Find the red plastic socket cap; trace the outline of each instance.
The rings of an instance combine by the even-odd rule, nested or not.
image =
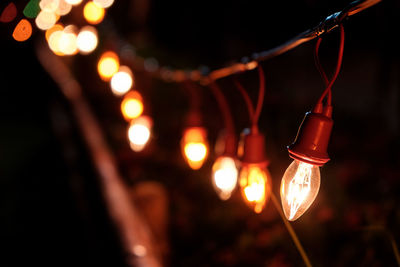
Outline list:
[[[264,135],[245,129],[244,133],[243,152],[243,156],[241,160],[243,164],[259,164],[264,166],[269,164],[265,154],[265,139]]]
[[[333,125],[333,120],[328,116],[322,113],[307,112],[299,129],[294,143],[288,146],[288,151],[291,158],[314,165],[321,166],[330,160],[327,150]]]

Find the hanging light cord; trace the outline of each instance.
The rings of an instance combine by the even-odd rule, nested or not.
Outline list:
[[[317,103],[317,105],[322,105],[323,100],[327,95],[327,99],[326,104],[329,108],[332,104],[332,95],[331,90],[332,86],[336,80],[340,71],[342,63],[343,58],[344,44],[344,39],[345,35],[344,28],[342,24],[339,25],[340,33],[340,43],[337,62],[334,74],[331,80],[328,78],[320,62],[319,57],[319,48],[322,40],[320,37],[316,43],[314,57],[317,68],[320,73],[325,84],[326,88],[319,99]]]
[[[236,79],[234,80],[235,84],[239,91],[242,95],[245,102],[247,106],[248,111],[250,120],[252,125],[251,126],[252,131],[257,132],[258,132],[258,122],[262,109],[264,100],[265,92],[265,77],[264,72],[261,66],[259,65],[258,64],[259,81],[260,79],[259,91],[256,108],[254,108],[254,106],[247,92],[241,84]]]

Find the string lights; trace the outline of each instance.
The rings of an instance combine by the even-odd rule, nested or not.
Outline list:
[[[294,159],[286,171],[281,182],[280,193],[284,213],[287,219],[292,221],[298,219],[310,206],[318,193],[320,185],[320,167],[329,161],[327,148],[333,123],[332,117],[331,90],[340,70],[342,60],[344,43],[344,31],[342,22],[345,18],[379,2],[380,0],[353,1],[347,8],[329,16],[316,27],[304,32],[280,46],[270,50],[255,54],[249,59],[216,70],[210,71],[206,68],[194,70],[175,70],[158,66],[158,61],[149,68],[148,61],[136,55],[134,61],[143,63],[140,70],[146,70],[153,75],[165,81],[186,82],[197,83],[210,86],[217,100],[224,118],[226,135],[223,154],[217,156],[212,168],[212,183],[221,200],[228,200],[237,185],[238,176],[242,195],[247,203],[256,213],[260,213],[268,202],[271,194],[271,176],[268,170],[268,161],[265,154],[265,138],[258,128],[258,121],[262,109],[265,91],[265,77],[259,62],[281,54],[301,44],[339,27],[341,35],[338,62],[333,77],[329,79],[322,68],[317,55],[322,38],[318,39],[315,50],[316,65],[324,81],[326,88],[312,111],[307,113],[300,127],[294,143],[288,147],[289,156]],[[121,114],[129,124],[127,133],[131,148],[137,152],[143,150],[151,137],[153,122],[149,114],[143,115],[145,108],[142,97],[136,90],[134,74],[131,68],[139,68],[139,64],[125,65],[121,66],[119,56],[113,51],[106,51],[101,54],[97,64],[98,74],[102,80],[109,83],[112,92],[118,97],[123,97],[121,104]],[[58,56],[70,56],[79,53],[85,55],[95,51],[99,42],[97,31],[94,26],[84,26],[80,29],[73,25],[56,24],[62,16],[67,15],[73,7],[80,4],[82,0],[40,0],[36,6],[31,0],[24,9],[24,14],[30,18],[34,18],[37,28],[46,31],[46,38],[49,48]],[[250,128],[243,131],[242,142],[242,153],[239,157],[241,164],[239,175],[236,163],[236,139],[233,121],[228,105],[215,81],[226,76],[257,68],[260,82],[257,104],[255,109],[244,87],[236,81],[236,85],[245,100],[250,119]],[[196,170],[202,167],[210,153],[207,137],[207,130],[203,125],[202,118],[196,98],[191,95],[192,105],[185,122],[185,127],[182,133],[181,146],[182,155],[190,168]],[[103,21],[108,8],[113,4],[114,0],[88,0],[83,8],[83,17],[89,24],[96,25]],[[14,29],[13,36],[16,41],[26,41],[31,35],[32,29],[28,20],[21,20]],[[15,15],[15,6],[10,5],[0,16],[0,21],[5,22],[11,21]]]
[[[258,120],[262,109],[265,90],[265,79],[263,69],[259,65],[258,70],[260,83],[258,99],[256,108],[255,110],[249,96],[240,83],[236,81],[237,87],[241,93],[247,105],[251,126],[250,128],[243,131],[243,153],[241,156],[241,168],[239,176],[239,184],[241,188],[242,194],[247,204],[257,213],[261,212],[269,200],[271,191],[271,176],[267,168],[268,164],[268,161],[265,154],[265,140],[264,135],[259,132],[258,125]]]
[[[320,43],[322,39],[318,40],[315,51],[315,58],[317,67],[321,74],[326,85],[326,88],[312,111],[307,113],[299,129],[296,139],[293,144],[288,147],[290,157],[294,159],[286,171],[282,179],[280,192],[283,209],[287,219],[292,221],[298,219],[310,206],[318,193],[320,185],[320,172],[319,167],[323,165],[330,160],[327,152],[327,148],[333,124],[332,116],[331,93],[331,88],[339,73],[343,56],[344,42],[344,28],[340,24],[340,45],[337,66],[334,74],[331,80],[329,81],[319,62],[318,51]],[[327,100],[324,106],[322,102],[326,96]]]

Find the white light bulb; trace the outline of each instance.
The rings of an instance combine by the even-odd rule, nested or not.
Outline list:
[[[320,187],[320,172],[319,167],[314,165],[295,160],[289,165],[289,166],[284,175],[281,182],[281,187],[280,191],[282,204],[285,215],[288,220],[293,221],[297,219],[308,209],[315,199]]]
[[[236,187],[237,183],[238,171],[236,166],[235,161],[232,157],[222,156],[217,159],[213,165],[212,170],[212,180],[214,188],[222,200],[226,200],[230,198],[232,192]]]

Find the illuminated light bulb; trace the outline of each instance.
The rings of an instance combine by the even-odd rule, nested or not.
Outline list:
[[[150,117],[146,116],[142,116],[132,120],[132,121],[129,127],[128,132],[128,136],[130,143],[131,149],[135,151],[136,152],[142,151],[145,147],[149,140],[151,135],[152,121]]]
[[[45,36],[46,39],[49,43],[49,39],[52,34],[57,31],[63,31],[64,29],[64,27],[60,24],[55,24],[54,26],[47,30],[46,29]]]
[[[114,0],[93,0],[93,2],[94,2],[100,6],[104,8],[107,8],[111,6],[114,2]]]
[[[88,54],[92,52],[97,46],[98,42],[97,31],[94,27],[90,26],[84,26],[80,31],[77,37],[77,46],[81,54]]]
[[[58,9],[59,5],[59,0],[41,0],[39,3],[41,10],[48,12],[54,12]]]
[[[89,2],[87,2],[83,10],[84,17],[88,22],[92,24],[96,24],[100,23],[103,19],[105,14],[105,9],[98,4],[91,1]]]
[[[280,192],[284,214],[288,220],[293,221],[299,218],[310,206],[312,204],[318,193],[320,185],[320,171],[318,166],[295,160],[294,160],[287,169],[282,179]]]
[[[222,200],[226,200],[230,198],[232,191],[236,188],[237,182],[238,172],[235,161],[232,157],[226,156],[220,156],[214,163],[212,169],[212,181],[214,188],[219,196]]]
[[[65,0],[65,2],[69,4],[74,6],[78,5],[83,1],[81,0]]]
[[[77,41],[77,35],[74,33],[69,31],[70,27],[67,26],[64,30],[59,40],[58,46],[59,52],[60,52],[65,55],[73,55],[77,53],[78,52]]]
[[[123,95],[128,92],[131,88],[133,84],[133,78],[131,70],[126,66],[120,66],[119,71],[112,76],[110,83],[112,91],[115,95],[119,96]]]
[[[58,18],[54,12],[49,12],[41,10],[35,20],[35,22],[38,28],[42,30],[46,30],[51,28],[57,21]]]
[[[294,160],[287,169],[282,179],[280,192],[282,205],[286,218],[291,221],[298,219],[311,205],[315,199],[320,187],[320,172],[319,167],[329,161],[329,157],[327,152],[327,148],[333,124],[331,117],[331,108],[323,109],[318,106],[313,111],[307,113],[300,127],[295,142],[288,147],[289,154]]]
[[[98,72],[102,80],[107,81],[109,81],[114,74],[118,71],[119,67],[119,59],[117,55],[113,52],[109,51],[103,54],[100,58],[97,66]]]
[[[267,169],[265,164],[244,164],[240,172],[239,177],[239,182],[241,189],[242,194],[248,205],[253,208],[254,212],[261,213],[261,212],[267,203],[270,197],[271,191],[271,177]]]
[[[53,52],[53,53],[57,55],[61,56],[65,55],[60,51],[59,44],[60,46],[60,40],[63,34],[64,34],[63,30],[56,30],[49,35],[48,43],[49,47]]]
[[[62,16],[67,15],[72,9],[72,5],[68,3],[64,0],[59,0],[59,4],[58,7],[55,12],[57,15]]]
[[[132,91],[125,95],[124,99],[121,103],[121,111],[125,119],[129,121],[130,120],[139,117],[143,112],[143,104],[141,95],[136,91]]]
[[[25,41],[30,38],[30,37],[32,34],[32,27],[29,21],[25,19],[22,19],[16,26],[14,30],[12,35],[15,40],[21,42]]]
[[[241,143],[242,157],[241,156],[242,167],[239,174],[239,183],[242,195],[245,201],[256,213],[260,213],[268,202],[271,195],[272,181],[271,176],[267,168],[268,164],[265,154],[265,139],[263,135],[259,133],[257,127],[251,130],[247,129],[243,130]]]
[[[181,142],[182,152],[186,161],[191,168],[195,170],[200,169],[208,155],[208,146],[206,138],[207,134],[205,128],[201,127],[190,127],[185,129]]]

